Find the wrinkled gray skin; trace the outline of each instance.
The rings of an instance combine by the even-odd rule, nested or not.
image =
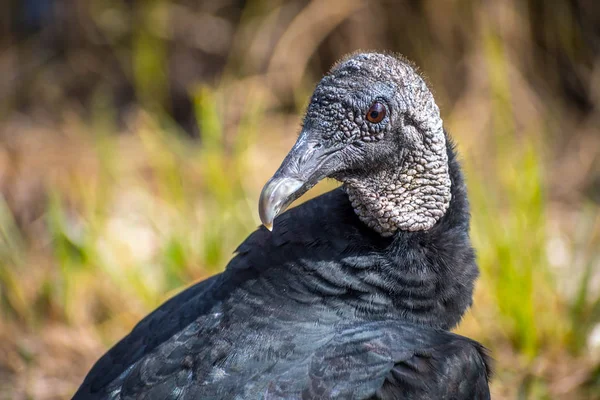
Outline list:
[[[451,198],[445,135],[439,110],[425,82],[409,64],[389,55],[373,53],[355,55],[339,63],[321,81],[315,91],[305,117],[304,126],[297,143],[283,163],[272,184],[278,185],[283,197],[291,196],[289,192],[299,191],[290,198],[296,198],[326,175],[342,181],[356,213],[364,223],[384,236],[390,236],[398,230],[415,231],[430,229],[447,210]],[[383,103],[387,115],[378,123],[369,122],[365,116],[374,102]],[[287,179],[283,184],[279,178],[284,175]],[[318,170],[318,175],[309,175],[314,170]],[[268,184],[265,189],[272,195]]]

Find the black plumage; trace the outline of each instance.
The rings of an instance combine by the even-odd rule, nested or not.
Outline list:
[[[471,303],[473,287],[478,271],[469,237],[469,211],[465,187],[452,143],[447,139],[446,147],[451,185],[451,200],[445,213],[430,229],[411,231],[399,230],[390,236],[382,236],[361,221],[343,188],[339,188],[281,214],[275,221],[273,233],[262,227],[253,233],[241,244],[224,272],[197,284],[168,301],[140,322],[131,332],[96,363],[75,395],[74,399],[314,399],[398,399],[488,399],[489,360],[483,347],[474,341],[446,331],[455,326]]]

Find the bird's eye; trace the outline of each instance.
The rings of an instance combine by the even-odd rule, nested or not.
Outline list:
[[[369,109],[366,115],[366,118],[369,122],[374,123],[378,123],[382,121],[385,116],[386,112],[385,106],[382,103],[378,102],[374,102]]]

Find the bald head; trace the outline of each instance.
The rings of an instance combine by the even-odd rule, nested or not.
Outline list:
[[[285,199],[273,217],[322,178],[331,177],[343,182],[357,214],[369,226],[386,237],[399,230],[421,230],[431,228],[447,209],[450,199],[450,184],[445,136],[439,110],[425,82],[408,62],[388,54],[372,53],[358,53],[339,61],[316,87],[304,119],[303,129],[297,142],[274,177],[271,182],[288,182],[282,187],[293,188],[292,193],[282,192],[273,198],[272,185],[268,183],[263,194],[275,199],[284,195]],[[290,185],[287,178],[293,179],[294,185]]]

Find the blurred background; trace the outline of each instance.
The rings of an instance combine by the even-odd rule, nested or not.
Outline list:
[[[482,272],[473,306],[458,330],[488,346],[497,362],[492,388],[494,399],[600,399],[600,3],[592,0],[419,1],[303,0],[148,1],[4,0],[0,6],[0,399],[69,399],[95,360],[156,306],[182,289],[223,269],[237,246],[258,225],[257,200],[261,188],[296,139],[303,110],[316,83],[335,61],[358,48],[400,52],[418,64],[433,88],[447,128],[456,139],[466,173],[472,205],[472,234]],[[328,181],[312,190],[308,198],[336,186]]]

